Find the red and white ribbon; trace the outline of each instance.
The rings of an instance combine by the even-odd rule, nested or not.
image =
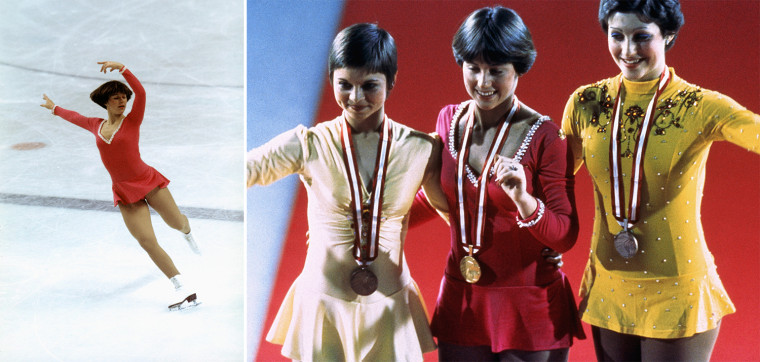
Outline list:
[[[355,235],[354,244],[354,256],[358,263],[367,265],[377,257],[378,250],[380,222],[382,211],[383,192],[386,180],[392,137],[391,122],[386,116],[383,122],[372,181],[372,190],[368,202],[369,220],[365,220],[362,216],[364,203],[362,199],[361,184],[358,165],[355,157],[351,127],[344,115],[342,127],[342,134],[343,158],[346,169],[351,196],[351,205],[354,231]],[[368,235],[363,238],[362,231],[368,229]],[[371,225],[364,225],[367,221]]]
[[[474,126],[474,110],[476,106],[474,102],[470,102],[462,143],[462,147],[458,155],[457,170],[457,190],[458,212],[457,218],[459,225],[458,231],[460,243],[465,251],[469,252],[472,246],[472,254],[477,253],[482,245],[482,237],[486,218],[487,198],[487,187],[490,169],[494,162],[496,156],[504,145],[508,136],[512,118],[519,108],[519,103],[516,96],[514,96],[510,112],[502,118],[498,132],[491,145],[485,162],[479,176],[477,185],[478,199],[478,211],[474,246],[468,240],[467,215],[465,211],[464,189],[465,167],[468,161],[471,134]],[[454,118],[453,122],[458,121]]]
[[[612,206],[614,215],[616,219],[625,230],[631,229],[639,217],[641,184],[644,159],[644,155],[651,128],[654,123],[653,116],[658,98],[666,87],[670,80],[669,70],[666,66],[660,77],[656,91],[647,108],[642,126],[637,135],[630,188],[630,199],[627,217],[625,213],[625,207],[623,177],[621,166],[621,151],[619,145],[619,141],[621,130],[621,109],[622,101],[625,92],[622,74],[620,78],[619,89],[612,115],[612,138],[610,144],[610,164],[612,195]]]

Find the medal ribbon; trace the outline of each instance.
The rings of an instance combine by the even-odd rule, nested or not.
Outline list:
[[[342,141],[344,163],[347,171],[351,197],[351,204],[354,234],[354,257],[362,265],[368,264],[377,257],[380,223],[382,208],[383,193],[388,165],[392,135],[390,120],[385,117],[382,128],[372,180],[372,188],[367,210],[363,208],[359,170],[354,151],[353,138],[351,128],[344,115],[342,129]],[[362,217],[366,215],[370,218]]]
[[[490,147],[487,158],[479,177],[477,185],[478,199],[478,212],[475,239],[475,244],[471,245],[468,241],[468,236],[466,224],[467,220],[465,211],[464,192],[465,166],[468,160],[469,154],[469,146],[472,130],[474,126],[474,111],[475,105],[470,103],[471,108],[466,115],[468,117],[462,141],[462,147],[458,155],[457,170],[457,197],[458,203],[459,239],[465,251],[470,252],[471,248],[474,255],[481,247],[486,214],[487,196],[487,186],[489,178],[490,169],[494,161],[496,156],[504,145],[508,136],[511,125],[511,120],[519,107],[519,103],[516,96],[513,95],[513,100],[510,112],[502,118],[498,132]],[[456,118],[453,122],[457,122]]]
[[[630,199],[628,211],[628,217],[624,216],[625,208],[623,177],[621,166],[621,152],[618,141],[621,133],[621,106],[625,91],[623,81],[623,75],[620,76],[619,89],[612,115],[612,139],[610,143],[610,169],[612,181],[612,206],[615,218],[625,230],[632,228],[634,223],[638,221],[640,206],[640,186],[644,161],[643,157],[647,144],[649,133],[654,123],[653,117],[658,98],[666,87],[670,80],[669,70],[666,66],[660,77],[656,91],[647,108],[642,126],[637,135],[630,189]]]

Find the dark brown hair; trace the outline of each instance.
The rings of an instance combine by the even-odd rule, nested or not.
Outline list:
[[[106,104],[111,96],[115,94],[125,94],[129,102],[133,93],[131,89],[127,85],[119,81],[113,80],[103,84],[94,90],[90,95],[91,100],[105,109],[106,108]]]
[[[341,68],[363,68],[372,73],[376,72],[383,73],[386,77],[388,89],[392,89],[394,84],[397,70],[397,52],[394,39],[389,33],[375,24],[365,23],[360,23],[349,26],[338,33],[333,41],[329,54],[328,65],[329,76],[331,81],[335,70]]]

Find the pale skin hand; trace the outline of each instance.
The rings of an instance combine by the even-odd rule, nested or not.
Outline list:
[[[50,110],[53,110],[55,106],[55,103],[45,94],[43,94],[43,98],[45,101],[45,103],[40,105],[42,107],[46,108]]]
[[[546,248],[542,250],[541,254],[548,263],[553,264],[558,268],[561,268],[563,265],[562,254],[555,251],[555,250],[548,248]]]
[[[125,66],[121,63],[112,61],[104,61],[96,63],[102,66],[101,67],[100,72],[106,73],[107,71],[120,70]],[[39,105],[52,111],[56,104],[45,94],[43,94],[43,98],[46,103]]]
[[[518,162],[511,158],[498,156],[494,162],[495,176],[496,183],[500,184],[505,193],[511,198],[516,205],[520,214],[521,218],[525,218],[533,214],[537,208],[538,204],[535,198],[527,192],[526,185],[526,176],[522,165]]]
[[[98,62],[96,63],[101,65],[100,73],[101,72],[105,73],[108,71],[120,70],[125,66],[121,63],[112,61],[101,61],[103,62]]]

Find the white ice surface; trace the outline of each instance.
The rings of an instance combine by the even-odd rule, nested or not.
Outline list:
[[[244,4],[242,0],[173,2],[153,0],[123,2],[30,0],[0,2],[0,195],[14,194],[44,200],[48,197],[83,199],[102,202],[112,201],[110,178],[99,158],[93,135],[40,108],[43,92],[59,105],[89,116],[104,117],[106,112],[89,100],[89,93],[104,81],[124,79],[117,72],[100,74],[96,61],[113,60],[126,64],[143,84],[147,94],[147,106],[141,130],[141,157],[172,181],[169,188],[180,208],[204,208],[228,211],[242,216],[244,193],[242,159],[244,147]],[[154,215],[153,224],[159,241],[188,280],[196,285],[202,305],[192,310],[172,314],[165,308],[172,300],[172,286],[127,231],[118,212],[71,209],[65,200],[52,204],[28,207],[0,202],[0,361],[174,360],[237,361],[244,359],[244,225],[239,219],[223,221],[192,217],[190,221],[204,255],[200,258],[190,252],[180,234]],[[46,147],[34,150],[15,150],[13,145],[41,141]]]
[[[0,361],[85,361],[89,360],[150,361],[188,360],[205,361],[242,361],[243,326],[242,317],[242,287],[243,259],[239,243],[231,242],[242,238],[241,222],[193,219],[194,235],[203,253],[200,257],[190,251],[180,233],[169,228],[155,215],[153,221],[157,237],[187,281],[192,282],[202,304],[195,308],[177,312],[168,311],[167,306],[174,301],[173,288],[130,235],[118,214],[98,211],[84,211],[45,207],[1,205],[0,210],[4,234],[25,236],[0,242],[0,300]]]

